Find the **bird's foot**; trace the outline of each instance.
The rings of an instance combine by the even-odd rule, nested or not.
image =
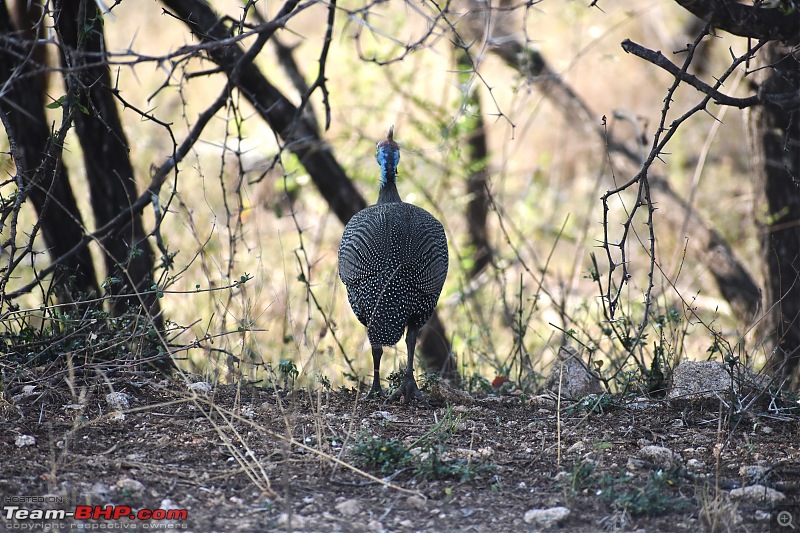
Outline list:
[[[370,390],[367,395],[367,399],[376,399],[384,397],[384,393],[379,383],[374,382]]]
[[[413,399],[415,399],[426,408],[432,408],[431,406],[420,390],[412,374],[410,373],[405,376],[399,388],[387,399],[387,402],[396,400],[402,395],[404,399],[404,404],[409,405]]]

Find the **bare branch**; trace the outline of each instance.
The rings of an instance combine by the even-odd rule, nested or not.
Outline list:
[[[631,53],[663,69],[678,79],[690,85],[699,91],[711,97],[716,104],[734,107],[742,109],[761,104],[767,104],[774,105],[782,109],[789,111],[800,108],[800,90],[790,93],[771,94],[764,92],[745,98],[735,98],[722,93],[716,88],[705,83],[674,64],[659,51],[654,51],[644,47],[626,38],[621,44],[624,51]]]

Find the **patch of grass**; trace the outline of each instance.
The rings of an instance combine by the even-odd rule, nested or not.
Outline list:
[[[351,450],[358,465],[363,468],[377,471],[384,475],[395,475],[406,469],[410,470],[416,476],[426,479],[456,479],[460,481],[471,480],[493,471],[494,466],[471,457],[458,457],[448,442],[461,425],[461,416],[453,416],[452,410],[448,410],[440,422],[434,425],[426,434],[409,444],[404,443],[396,439],[385,439],[372,435],[362,434]]]
[[[580,461],[574,466],[570,480],[570,488],[573,493],[578,493],[593,486],[593,478],[596,468],[594,462],[590,461]]]
[[[441,377],[439,373],[435,372],[426,372],[421,376],[420,383],[420,389],[425,392],[430,392],[432,387],[441,381]]]
[[[435,447],[421,455],[420,459],[414,468],[414,473],[425,479],[456,479],[460,481],[469,481],[477,478],[494,471],[494,465],[468,459],[443,459],[444,451],[443,447]]]
[[[609,394],[604,394],[600,395],[588,395],[576,403],[565,410],[567,415],[572,415],[578,412],[585,411],[592,413],[602,413],[612,409],[620,408],[619,397]]]
[[[601,472],[593,461],[580,461],[574,466],[570,480],[571,493],[593,492],[615,509],[622,510],[634,516],[657,516],[684,510],[689,506],[690,501],[674,493],[673,489],[677,488],[681,482],[680,472],[676,469],[656,471],[650,474],[643,486],[638,486],[636,478],[627,474],[618,474],[608,471]]]
[[[615,478],[608,475],[601,476],[599,483],[600,487],[599,491],[602,498],[616,508],[622,508],[634,516],[657,516],[684,510],[690,503],[687,499],[674,495],[671,490],[680,484],[680,478],[675,471],[660,471],[652,472],[643,488],[633,485],[633,479],[629,476]]]
[[[407,447],[400,441],[395,439],[387,440],[368,435],[362,435],[353,447],[352,452],[355,456],[360,467],[378,471],[382,474],[391,474],[404,467],[412,458]]]
[[[490,381],[475,371],[465,382],[467,392],[474,394],[478,393],[487,394],[494,392]]]

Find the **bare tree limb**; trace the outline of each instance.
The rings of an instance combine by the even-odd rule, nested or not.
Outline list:
[[[626,38],[621,44],[623,50],[639,57],[663,69],[681,81],[690,85],[699,91],[711,97],[716,104],[734,107],[742,109],[762,104],[774,105],[784,110],[789,111],[800,108],[800,90],[792,92],[773,94],[760,91],[755,95],[744,98],[737,98],[726,95],[715,88],[703,82],[696,77],[682,69],[670,61],[659,51],[654,51],[644,47]]]

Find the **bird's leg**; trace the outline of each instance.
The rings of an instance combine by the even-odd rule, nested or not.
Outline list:
[[[413,369],[415,347],[418,330],[413,328],[409,327],[406,334],[406,340],[408,356],[408,362],[403,380],[399,388],[393,393],[389,399],[391,401],[403,396],[405,404],[409,404],[413,398],[417,400],[426,407],[430,408],[431,406],[423,395],[418,386],[414,377],[414,367]]]
[[[372,346],[372,351],[374,371],[373,383],[367,397],[383,397],[383,392],[380,383],[380,364],[383,351],[382,346],[378,345],[376,346]]]

